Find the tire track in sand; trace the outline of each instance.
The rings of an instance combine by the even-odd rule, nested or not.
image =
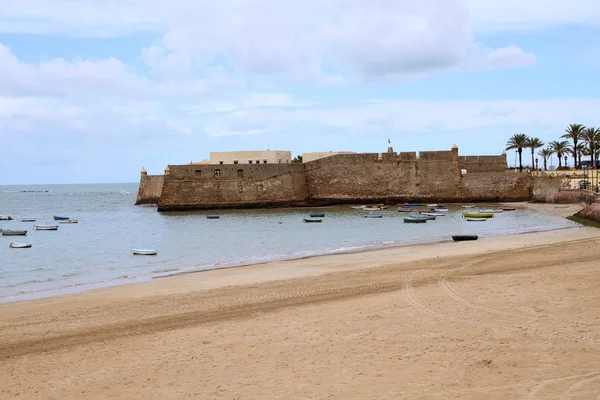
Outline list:
[[[571,380],[580,378],[581,380],[577,381],[575,385],[581,382],[587,380],[582,378],[594,377],[598,377],[600,374],[600,372],[593,372],[585,374],[568,376],[559,378],[556,378],[540,381],[529,394],[527,398],[528,400],[532,400],[536,399],[538,394],[545,389],[556,383],[560,383]],[[553,394],[557,391],[553,390]]]

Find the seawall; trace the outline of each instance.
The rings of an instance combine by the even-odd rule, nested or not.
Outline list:
[[[162,175],[147,175],[142,173],[136,201],[135,205],[154,204],[158,204],[161,196],[163,186],[164,176]]]

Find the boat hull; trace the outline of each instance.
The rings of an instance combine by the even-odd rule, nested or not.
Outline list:
[[[53,231],[58,230],[58,225],[34,225],[34,229],[36,230],[40,230]]]
[[[32,246],[32,244],[24,243],[10,243],[9,247],[12,248],[31,248]]]
[[[424,217],[418,218],[412,218],[408,217],[410,218],[404,218],[404,222],[407,223],[426,223],[427,221],[428,220]]]
[[[325,214],[321,212],[312,212],[309,214],[311,218],[321,218],[325,216]]]
[[[71,219],[69,217],[59,216],[54,216],[54,218],[53,216],[54,220],[67,220]]]
[[[2,236],[26,236],[27,234],[27,230],[2,230]]]
[[[484,222],[488,219],[486,218],[479,218],[471,217],[467,217],[466,219],[467,221],[476,222]]]
[[[60,221],[61,224],[74,224],[78,223],[78,220],[74,219],[76,220],[68,220]]]
[[[308,223],[321,223],[322,221],[322,219],[312,218],[305,218],[304,217],[303,222]]]
[[[132,252],[133,255],[157,255],[157,250],[145,249],[133,249]]]
[[[363,217],[365,218],[383,218],[383,215],[381,214],[368,214]]]
[[[463,213],[463,217],[480,218],[491,218],[495,215],[492,213]]]
[[[468,241],[477,240],[479,236],[475,235],[453,235],[452,237],[453,241]]]

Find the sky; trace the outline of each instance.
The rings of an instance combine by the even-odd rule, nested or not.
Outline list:
[[[142,166],[151,174],[161,174],[167,164],[181,164],[207,159],[211,151],[258,150],[291,150],[293,155],[314,151],[386,152],[389,138],[395,151],[449,150],[456,143],[461,155],[500,155],[511,135],[521,132],[547,142],[558,139],[570,122],[600,127],[600,1],[594,0],[367,0],[169,0],[28,0],[0,1],[0,184],[137,182]],[[507,155],[511,167],[515,161],[514,150]]]

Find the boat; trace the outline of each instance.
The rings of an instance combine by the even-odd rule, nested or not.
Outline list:
[[[421,216],[416,218],[423,218],[427,220],[436,220],[436,216],[432,215],[424,214]]]
[[[69,217],[59,216],[54,216],[54,218],[53,216],[54,220],[69,220]]]
[[[209,219],[218,219],[221,217],[218,215],[207,215],[206,218]]]
[[[448,208],[441,208],[437,207],[439,208],[432,208],[431,211],[438,212],[447,212],[448,210]]]
[[[37,230],[49,230],[47,231],[54,230],[58,230],[59,225],[34,225],[34,229]]]
[[[67,220],[63,220],[59,222],[62,224],[74,224],[78,223],[78,220],[76,219],[71,219]]]
[[[34,222],[37,220],[34,218],[22,218],[21,221],[24,222]]]
[[[460,207],[464,209],[468,209],[475,208],[475,205],[461,205]]]
[[[427,204],[428,207],[438,207],[438,204],[436,203],[432,203],[434,204]]]
[[[0,220],[9,221],[7,220],[12,220],[13,218],[11,216],[7,215],[0,215]]]
[[[135,255],[157,255],[157,250],[153,249],[132,249],[132,254]]]
[[[427,222],[427,218],[423,217],[405,217],[404,220],[405,223],[423,223]]]
[[[413,212],[413,209],[409,207],[399,207],[397,211],[400,212]]]
[[[444,214],[439,212],[432,212],[422,211],[418,213],[425,216],[431,216],[435,217],[440,216],[444,216]]]
[[[26,236],[28,231],[26,230],[2,230],[2,232],[1,232],[3,236]]]
[[[356,206],[351,206],[352,209],[362,209],[366,206],[362,205],[358,205],[360,206],[354,205]]]
[[[477,240],[479,236],[475,235],[453,235],[452,238],[455,241],[464,241]]]
[[[368,206],[361,208],[365,211],[379,211],[380,209],[380,207],[378,206]]]
[[[15,243],[11,242],[9,246],[11,248],[31,248],[32,246],[32,244],[26,243]]]
[[[516,208],[510,207],[505,207],[501,209],[504,211],[516,211]]]
[[[466,219],[467,221],[478,222],[483,222],[487,220],[487,218],[475,217],[467,217]]]
[[[420,203],[408,203],[408,202],[404,204],[405,206],[410,207],[417,207],[423,205]]]
[[[311,212],[310,215],[310,217],[317,218],[321,218],[325,216],[326,215],[322,212]]]
[[[383,214],[370,213],[363,216],[366,218],[382,218],[383,216]]]
[[[305,218],[302,220],[306,223],[318,223],[322,222],[322,219],[318,218]]]
[[[463,212],[463,217],[480,218],[491,218],[495,215],[492,213],[469,213],[465,212],[464,214]]]
[[[479,213],[501,213],[504,211],[500,209],[486,209],[484,210],[479,210]]]

